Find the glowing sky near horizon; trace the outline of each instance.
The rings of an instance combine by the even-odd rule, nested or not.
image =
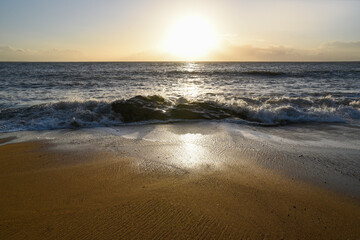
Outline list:
[[[243,61],[310,60],[360,60],[360,1],[352,0],[276,0],[272,1],[266,0],[241,1],[229,0],[166,1],[162,0],[142,0],[124,1],[106,0],[102,1],[68,0],[59,1],[47,0],[1,0],[0,5],[0,60],[31,61],[106,61],[129,60],[137,61],[150,60],[239,60]],[[194,16],[202,19],[189,26],[193,29],[185,30],[184,26],[174,27],[185,16]],[[186,36],[192,33],[197,36],[192,43]]]

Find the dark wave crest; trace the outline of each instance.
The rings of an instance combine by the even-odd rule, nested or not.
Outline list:
[[[221,106],[221,104],[214,102],[196,102],[198,101],[189,102],[185,99],[181,99],[176,103],[171,103],[159,96],[138,96],[125,100],[116,101],[111,104],[113,112],[120,114],[125,123],[132,122],[154,120],[185,119],[183,120],[206,119],[217,119],[215,120],[230,118],[239,118],[246,119],[246,114],[242,111],[236,111],[232,109]]]
[[[167,99],[157,95],[149,96],[138,96],[111,102],[99,101],[69,102],[61,102],[37,105],[29,107],[17,108],[9,108],[0,110],[0,131],[35,130],[87,127],[114,126],[126,123],[157,121],[215,120],[227,120],[274,126],[292,123],[319,122],[347,122],[360,120],[360,100],[335,100],[331,96],[314,98],[286,97],[239,98],[235,101],[189,101],[181,97],[175,101]]]

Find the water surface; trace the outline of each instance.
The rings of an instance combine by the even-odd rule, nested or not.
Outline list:
[[[251,123],[275,126],[296,123],[341,123],[358,125],[360,117],[360,62],[336,63],[119,63],[0,63],[0,131],[37,130],[82,127],[116,126],[124,123],[158,121],[216,120],[243,123]]]

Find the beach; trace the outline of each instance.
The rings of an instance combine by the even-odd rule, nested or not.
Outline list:
[[[360,240],[360,1],[295,0],[253,1],[212,0],[184,1],[50,1],[0,0],[0,240],[67,240],[147,239],[190,240]]]
[[[357,168],[354,156],[360,152],[355,140],[353,145],[342,146],[337,130],[342,130],[344,138],[358,138],[356,130],[337,125],[325,127],[310,126],[297,133],[295,127],[280,129],[263,128],[220,123],[152,124],[111,128],[2,133],[0,168],[1,187],[0,192],[0,239],[251,239],[360,239],[360,210],[358,169],[353,172],[345,167],[347,161],[352,160]],[[337,162],[332,163],[332,144],[337,144]],[[325,142],[320,139],[325,130],[327,138]],[[322,164],[321,154],[326,159],[327,165]],[[344,167],[338,164],[345,161]]]

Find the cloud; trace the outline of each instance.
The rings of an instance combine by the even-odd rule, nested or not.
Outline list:
[[[327,42],[320,45],[319,47],[307,49],[303,48],[297,48],[279,45],[269,45],[265,47],[258,47],[251,45],[235,45],[228,42],[221,42],[221,49],[214,51],[205,57],[197,60],[212,61],[360,61],[360,42],[345,42],[335,41],[333,42]],[[154,61],[180,60],[176,56],[172,56],[168,54],[149,51],[144,51],[130,56],[124,57],[123,60],[130,61]]]
[[[345,49],[360,49],[360,41],[354,42],[347,42],[335,41],[333,42],[328,42],[324,44],[323,45],[324,48],[330,48],[334,49],[338,48]]]
[[[75,61],[80,60],[84,58],[83,54],[79,51],[75,50],[61,50],[57,49],[41,50],[35,50],[16,48],[9,46],[0,46],[0,61]]]
[[[360,41],[352,42],[347,42],[335,41],[333,42],[328,42],[323,44],[319,49],[319,56],[323,57],[323,59],[336,60],[345,60],[360,61]]]
[[[360,41],[349,42],[335,41],[322,43],[319,47],[310,49],[300,48],[278,45],[269,45],[265,47],[259,47],[251,45],[234,45],[224,41],[221,45],[221,49],[213,52],[203,59],[198,60],[221,61],[360,61]],[[40,50],[36,50],[16,48],[9,46],[0,46],[0,61],[96,61],[100,60],[107,61],[157,61],[180,60],[173,56],[167,54],[154,51],[144,51],[123,57],[117,57],[114,55],[111,59],[102,57],[101,59],[85,56],[82,52],[75,50],[62,50],[58,49]]]
[[[295,49],[283,46],[277,46],[259,47],[255,47],[251,45],[243,45],[239,46],[233,45],[228,45],[222,50],[214,53],[211,58],[219,60],[242,61],[278,61],[283,60],[298,59],[301,54]]]
[[[316,48],[308,49],[293,48],[286,46],[278,46],[272,45],[265,47],[257,47],[250,45],[240,45],[242,46],[228,44],[224,44],[225,46],[222,50],[214,52],[211,56],[211,60],[232,61],[360,61],[360,41],[356,42],[344,42],[337,41],[333,42],[328,42],[323,44]]]

